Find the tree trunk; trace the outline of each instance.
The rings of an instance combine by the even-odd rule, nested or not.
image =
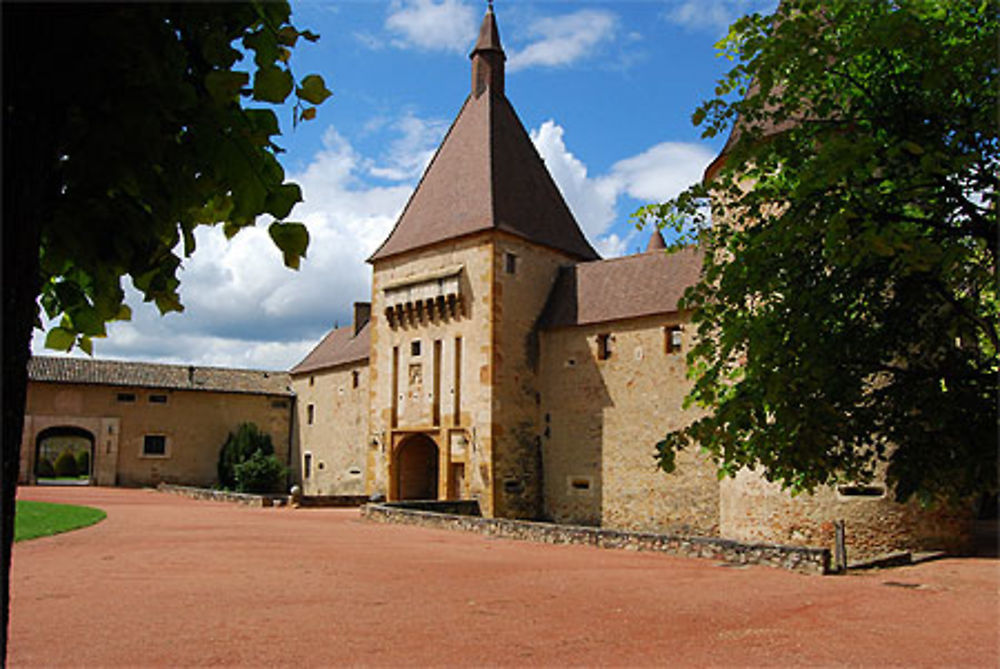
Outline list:
[[[5,173],[3,192],[2,273],[3,326],[2,331],[2,494],[0,498],[0,515],[2,519],[2,581],[0,589],[1,624],[0,629],[0,663],[6,665],[9,622],[11,552],[14,533],[15,504],[27,386],[27,366],[39,287],[40,225],[53,201],[53,170],[57,140],[51,126],[45,131],[45,120],[54,112],[44,91],[45,85],[58,85],[38,75],[48,64],[45,57],[35,58],[34,54],[45,49],[46,6],[4,3],[2,16],[4,53],[3,69],[3,162]]]

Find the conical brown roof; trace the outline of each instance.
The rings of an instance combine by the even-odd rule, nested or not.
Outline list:
[[[647,246],[646,252],[657,251],[666,249],[665,241],[659,229],[653,231]]]
[[[502,68],[485,81],[499,83],[476,91],[467,99],[389,236],[368,260],[373,262],[443,241],[487,230],[501,230],[563,252],[578,260],[593,260],[599,257],[582,233],[515,112],[503,93],[502,59],[494,59],[490,66]],[[473,65],[490,53],[502,53],[492,12],[488,12],[473,56]]]

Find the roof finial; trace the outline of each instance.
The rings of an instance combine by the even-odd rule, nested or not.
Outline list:
[[[504,95],[504,62],[506,58],[501,45],[495,17],[493,10],[493,0],[488,0],[488,8],[481,25],[478,39],[470,56],[472,60],[472,92],[474,97],[478,98],[485,90],[490,89],[496,94]]]

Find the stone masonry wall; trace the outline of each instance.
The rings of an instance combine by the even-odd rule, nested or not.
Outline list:
[[[642,533],[496,518],[484,518],[392,507],[388,505],[368,504],[361,508],[362,517],[373,522],[398,523],[433,528],[476,532],[489,536],[554,544],[574,544],[617,549],[653,551],[688,557],[700,557],[738,564],[756,564],[783,568],[804,573],[825,574],[830,572],[830,551],[826,549],[738,542],[724,539],[665,534]]]
[[[573,261],[565,255],[511,236],[498,233],[494,248],[494,263],[493,428],[496,517],[536,519],[543,515],[543,470],[541,449],[542,431],[540,417],[541,383],[538,373],[538,337],[535,325],[549,295],[560,266]]]
[[[294,376],[291,383],[297,397],[296,424],[298,441],[296,469],[304,495],[362,495],[365,491],[365,470],[369,436],[368,409],[369,374],[367,361]],[[308,419],[312,407],[312,422]],[[308,472],[306,466],[307,455],[309,459]]]
[[[22,475],[28,481],[34,468],[35,443],[38,434],[48,427],[77,426],[95,432],[94,461],[95,482],[101,485],[146,486],[162,482],[209,486],[216,482],[219,451],[229,434],[243,422],[253,422],[272,437],[277,457],[286,463],[289,456],[292,397],[206,391],[169,390],[82,384],[31,382],[28,389],[25,426],[22,442]],[[166,454],[154,456],[142,454],[145,435],[166,436]],[[134,396],[133,401],[119,401],[119,394]],[[165,396],[164,402],[151,401],[150,396]]]
[[[677,313],[548,331],[542,334],[543,418],[546,422],[545,442],[547,514],[558,522],[583,522],[620,530],[681,533],[708,536],[719,534],[719,486],[713,464],[695,451],[679,453],[676,471],[668,475],[657,468],[654,459],[655,445],[667,431],[684,426],[699,414],[681,407],[689,386],[685,373],[684,355],[691,342],[689,329],[684,331],[681,351],[666,352],[667,328],[684,323],[684,315]],[[606,334],[611,354],[603,361],[597,354],[597,338]]]
[[[917,503],[899,504],[892,500],[890,493],[878,497],[846,495],[831,487],[821,488],[811,495],[803,494],[793,497],[776,483],[770,483],[757,473],[743,469],[735,478],[722,481],[720,502],[722,535],[741,541],[761,541],[834,548],[834,521],[845,521],[845,542],[849,561],[861,560],[896,551],[943,550],[958,553],[968,547],[971,536],[971,510],[923,509]]]
[[[393,453],[409,434],[424,433],[435,441],[439,455],[439,499],[451,497],[478,500],[487,515],[492,512],[493,480],[492,470],[491,357],[492,310],[490,300],[493,266],[492,247],[487,236],[479,235],[450,241],[377,262],[373,272],[370,373],[370,431],[366,493],[383,494],[393,499],[392,479]],[[460,266],[461,315],[453,318],[432,318],[390,326],[385,315],[387,285]],[[438,425],[433,420],[433,383],[435,342],[440,342],[440,411]],[[398,348],[397,423],[392,425],[393,348]],[[420,354],[413,355],[413,343],[420,341]],[[458,416],[454,411],[458,395]]]

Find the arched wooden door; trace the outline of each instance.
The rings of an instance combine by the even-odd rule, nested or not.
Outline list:
[[[438,498],[439,464],[439,454],[437,444],[425,434],[415,434],[404,439],[397,448],[395,456],[395,482],[396,498],[400,500],[434,500]]]

